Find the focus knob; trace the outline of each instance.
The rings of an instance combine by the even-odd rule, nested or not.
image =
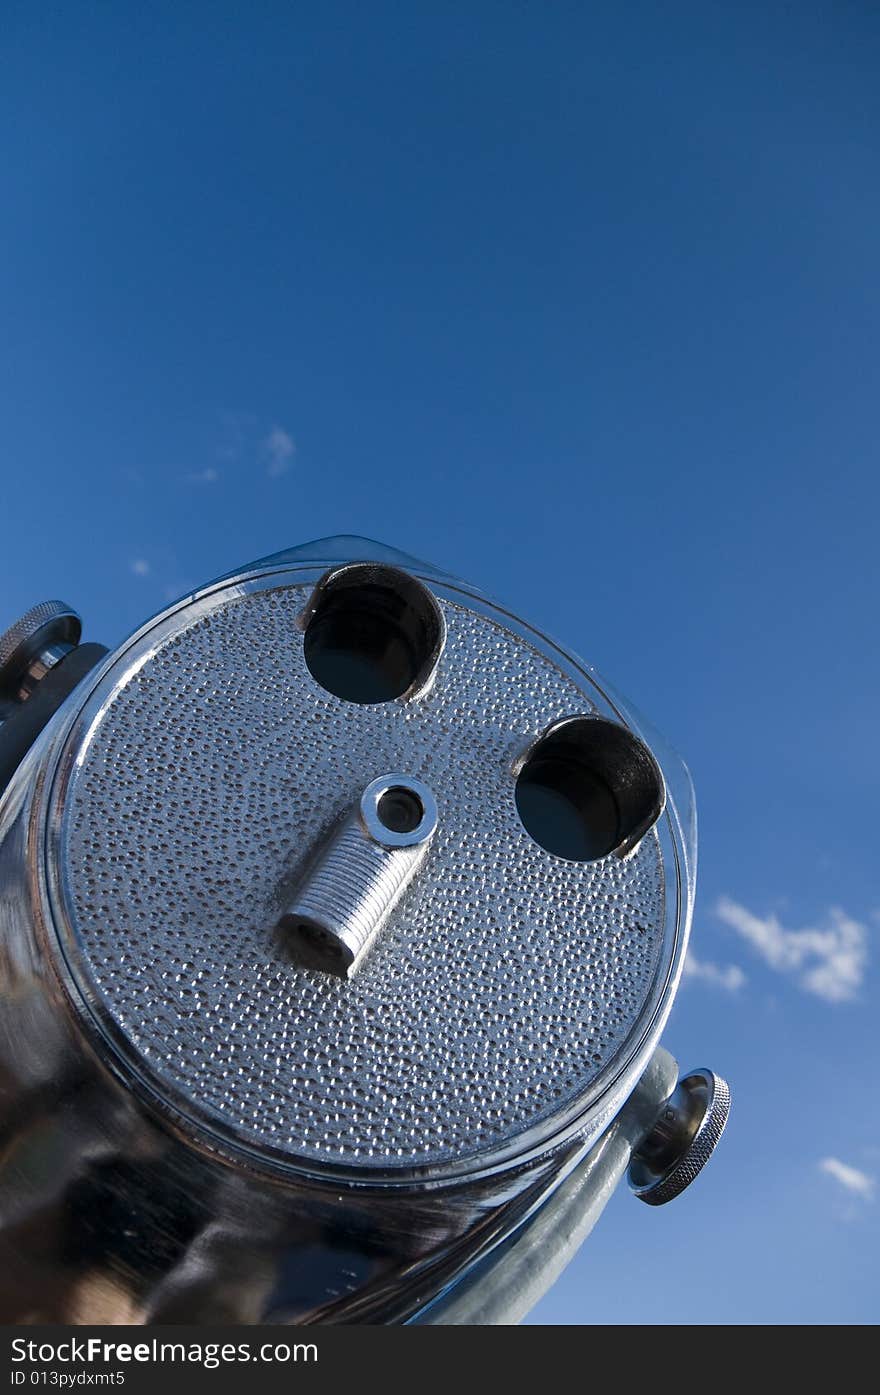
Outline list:
[[[628,1182],[638,1199],[652,1205],[661,1205],[675,1198],[690,1185],[713,1153],[727,1122],[730,1109],[730,1092],[726,1081],[708,1069],[699,1069],[682,1078],[662,1108],[653,1126],[632,1156],[628,1171]]]
[[[63,601],[50,600],[32,607],[0,636],[0,696],[13,701],[25,701],[49,670],[79,643],[82,628],[80,617]]]

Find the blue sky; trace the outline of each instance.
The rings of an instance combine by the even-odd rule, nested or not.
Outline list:
[[[880,14],[870,5],[547,5],[438,3],[4,7],[0,86],[3,137],[0,373],[3,547],[0,557],[0,625],[43,596],[62,595],[85,614],[88,637],[112,643],[186,587],[281,547],[336,531],[373,535],[479,583],[603,670],[679,747],[694,772],[700,813],[700,870],[691,973],[664,1039],[685,1066],[708,1064],[730,1077],[735,1113],[710,1169],[682,1200],[655,1213],[620,1192],[577,1260],[534,1314],[534,1322],[864,1322],[878,1319],[880,1144],[877,1013],[878,561]]]

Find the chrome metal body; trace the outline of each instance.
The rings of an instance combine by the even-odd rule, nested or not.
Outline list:
[[[7,1321],[407,1321],[443,1312],[439,1300],[506,1247],[584,1165],[641,1080],[640,1131],[669,1094],[669,1067],[648,1069],[678,986],[694,895],[694,835],[690,784],[683,767],[591,670],[460,581],[364,540],[337,539],[282,553],[202,588],[153,619],[84,679],[28,751],[0,805],[0,1315]],[[610,855],[554,856],[529,837],[518,813],[517,779],[547,733],[574,716],[605,721],[644,745],[663,780],[634,801],[631,821],[606,832]],[[310,624],[336,625],[334,576],[396,587],[392,572],[414,581],[388,701],[347,701],[315,678],[330,651],[309,653]],[[375,822],[378,779],[419,790],[427,820],[410,846],[388,846]],[[335,935],[358,972],[341,974],[323,959],[305,963],[290,942],[290,914]],[[335,911],[321,879],[329,867],[337,889],[352,823],[379,862],[362,865]],[[399,885],[383,880],[386,856],[409,858]]]

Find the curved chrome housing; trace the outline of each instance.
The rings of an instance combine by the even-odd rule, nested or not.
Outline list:
[[[57,838],[57,795],[77,758],[74,734],[88,718],[90,697],[135,646],[183,608],[205,604],[219,588],[266,586],[285,573],[313,582],[338,563],[369,560],[407,569],[439,595],[462,599],[475,611],[500,609],[463,584],[406,556],[358,539],[333,539],[273,556],[196,591],[148,623],[81,683],[26,756],[0,805],[0,1135],[0,1315],[6,1322],[398,1322],[411,1320],[487,1258],[547,1201],[584,1158],[633,1092],[658,1044],[680,977],[693,904],[695,853],[692,792],[686,770],[594,673],[506,611],[506,624],[596,690],[604,712],[640,733],[660,763],[669,797],[657,829],[667,869],[667,956],[639,1027],[587,1095],[511,1145],[449,1165],[372,1173],[259,1152],[193,1114],[186,1101],[162,1090],[102,1014],[64,958],[53,852]]]

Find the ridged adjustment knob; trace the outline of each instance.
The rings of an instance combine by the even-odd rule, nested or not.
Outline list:
[[[60,600],[50,600],[38,604],[30,609],[0,636],[0,692],[8,693],[15,690],[35,658],[59,645],[66,651],[79,644],[82,627],[80,617],[70,606]]]
[[[690,1185],[711,1157],[728,1120],[730,1108],[730,1092],[726,1080],[707,1069],[699,1069],[682,1078],[673,1093],[666,1101],[654,1125],[632,1157],[628,1172],[629,1184],[638,1198],[650,1205],[661,1205],[672,1200]]]

